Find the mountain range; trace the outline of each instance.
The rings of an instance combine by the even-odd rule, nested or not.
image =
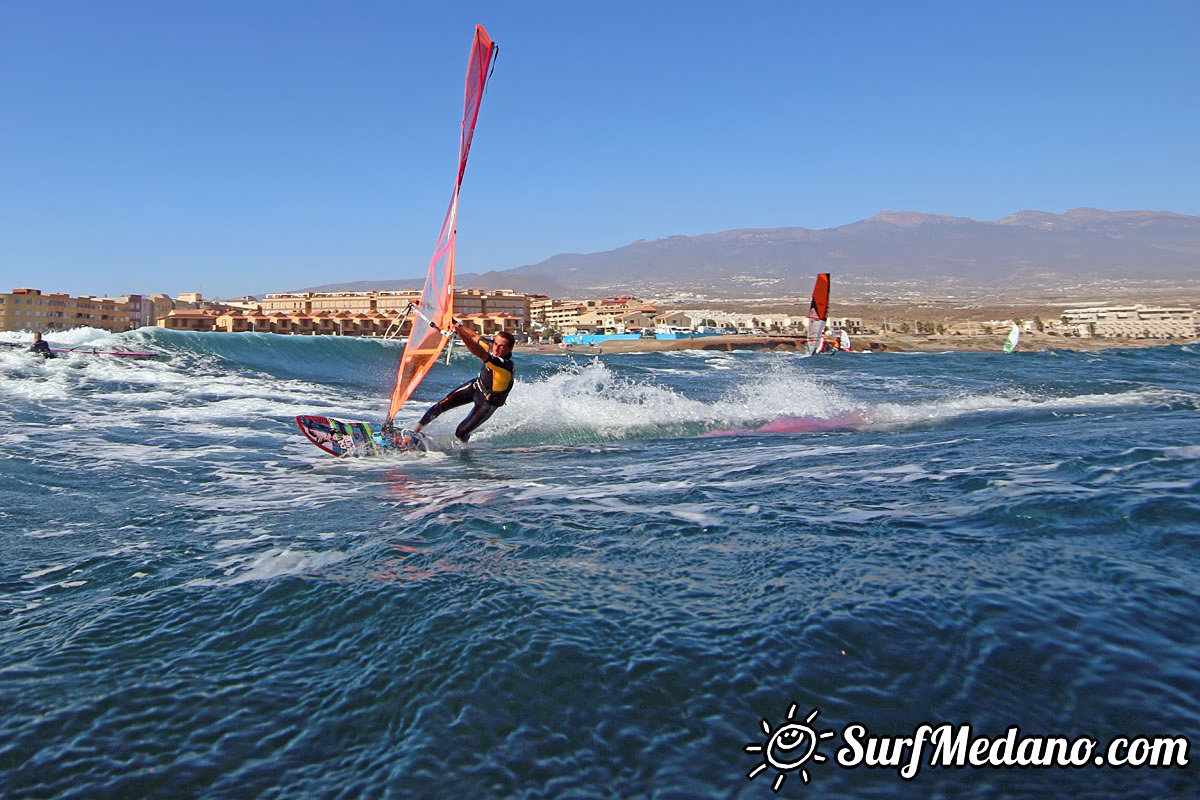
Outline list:
[[[914,212],[883,212],[871,218],[827,230],[798,227],[731,230],[710,234],[637,241],[614,250],[587,254],[559,254],[535,264],[481,274],[460,273],[455,283],[462,288],[507,289],[560,297],[630,294],[645,297],[693,295],[718,299],[804,296],[810,289],[816,272],[833,272],[838,287],[858,296],[1013,294],[1045,296],[1107,286],[1200,289],[1200,217],[1154,211],[1108,211],[1080,207],[1060,214],[1026,210],[992,222]],[[421,280],[401,281],[359,281],[310,288],[323,291],[419,288]]]

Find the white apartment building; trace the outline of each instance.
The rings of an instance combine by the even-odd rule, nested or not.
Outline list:
[[[1149,307],[1142,305],[1124,306],[1098,306],[1063,310],[1062,315],[1064,326],[1079,337],[1164,338],[1196,338],[1199,334],[1200,315],[1191,309],[1181,308]]]

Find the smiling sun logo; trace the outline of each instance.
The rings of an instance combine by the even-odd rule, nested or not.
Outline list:
[[[818,751],[819,741],[836,735],[834,731],[828,730],[818,733],[810,726],[820,712],[815,707],[802,723],[793,722],[798,706],[793,702],[788,711],[785,722],[773,730],[769,720],[763,719],[761,723],[762,730],[767,737],[765,743],[750,743],[744,747],[745,752],[763,754],[764,761],[756,765],[746,776],[751,780],[770,766],[778,770],[772,789],[776,793],[780,790],[788,772],[798,769],[802,781],[807,784],[811,778],[804,764],[808,761],[823,762],[828,759]]]

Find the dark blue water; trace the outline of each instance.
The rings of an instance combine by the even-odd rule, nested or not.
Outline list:
[[[1089,736],[1105,746],[1113,737],[1200,737],[1200,354],[1194,346],[1082,353],[840,355],[806,360],[787,353],[661,353],[572,360],[555,355],[518,355],[519,385],[466,450],[448,445],[457,411],[429,427],[447,450],[422,457],[332,459],[301,438],[291,418],[299,412],[376,419],[384,413],[398,349],[375,341],[148,331],[103,339],[105,344],[157,348],[167,357],[147,363],[92,356],[46,362],[3,348],[0,367],[0,797],[202,797],[1013,797],[1200,797],[1196,767],[925,767],[909,782],[894,768],[841,767],[835,758],[851,722],[879,735],[910,736],[920,724],[972,725],[972,736]],[[746,775],[766,759],[757,752],[796,704],[793,722],[834,732],[802,766]],[[475,371],[478,362],[462,351],[428,378],[406,418]]]

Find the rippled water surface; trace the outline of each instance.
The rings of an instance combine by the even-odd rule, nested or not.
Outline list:
[[[857,721],[879,735],[910,736],[920,723],[971,724],[974,734],[1078,737],[1183,736],[1200,748],[1200,353],[1192,345],[1098,353],[848,354],[803,360],[794,354],[681,352],[600,357],[520,356],[513,397],[464,449],[448,444],[458,411],[430,426],[443,450],[420,457],[332,459],[301,438],[291,418],[303,412],[376,420],[384,413],[398,349],[377,342],[279,336],[73,331],[75,339],[162,351],[153,362],[86,356],[46,362],[0,347],[0,796],[9,797],[1200,797],[1197,768],[926,768],[907,782],[892,768],[843,768],[835,760],[845,727]],[[801,768],[751,772],[765,757],[747,749],[783,726],[794,703],[794,722],[835,732]],[[477,361],[461,352],[431,375],[403,416],[410,417],[476,370]]]

